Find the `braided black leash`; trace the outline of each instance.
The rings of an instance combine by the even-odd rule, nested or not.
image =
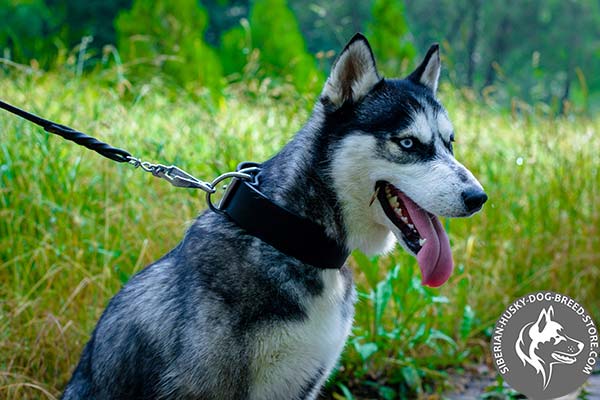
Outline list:
[[[120,163],[125,162],[129,162],[132,155],[128,152],[122,149],[116,148],[78,131],[63,125],[55,123],[23,110],[4,102],[0,100],[0,108],[4,109],[40,126],[46,131],[60,136],[67,140],[69,140],[96,152],[103,156]]]

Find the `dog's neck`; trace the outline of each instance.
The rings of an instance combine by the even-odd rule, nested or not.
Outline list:
[[[344,226],[343,217],[334,188],[330,172],[330,142],[325,131],[318,128],[323,126],[323,114],[318,106],[308,122],[282,150],[272,158],[264,163],[260,177],[260,187],[262,192],[278,204],[299,215],[309,219],[323,226],[327,234],[342,244],[346,244],[346,230]]]

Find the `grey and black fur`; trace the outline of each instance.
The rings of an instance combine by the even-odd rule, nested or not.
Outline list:
[[[350,270],[345,266],[339,270],[323,270],[302,263],[241,230],[225,216],[206,210],[193,224],[180,244],[165,256],[133,277],[111,301],[100,319],[64,392],[63,400],[84,399],[314,399],[336,363],[351,328],[356,298]],[[425,121],[446,113],[434,96],[440,69],[437,46],[432,48],[420,67],[407,80],[387,80],[379,77],[368,41],[358,33],[347,45],[336,62],[310,120],[278,154],[262,165],[260,190],[281,206],[321,224],[329,235],[350,249],[361,248],[369,253],[389,251],[393,236],[381,220],[383,214],[379,205],[368,206],[375,181],[394,170],[386,167],[380,171],[368,169],[394,165],[413,166],[451,159],[450,136],[421,142],[418,150],[405,155],[397,150],[398,134],[414,123],[416,113],[430,112]],[[448,172],[457,176],[441,178],[457,186],[433,191],[446,199],[439,208],[449,216],[467,215],[474,212],[460,200],[462,190],[481,188],[471,174],[458,163],[450,162]]]

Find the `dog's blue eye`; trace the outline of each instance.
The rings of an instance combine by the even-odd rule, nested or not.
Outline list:
[[[408,149],[412,148],[414,143],[412,139],[408,138],[404,138],[399,141],[400,146],[404,148],[404,149]]]

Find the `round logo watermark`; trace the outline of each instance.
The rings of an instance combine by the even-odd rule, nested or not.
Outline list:
[[[518,299],[508,306],[496,323],[492,336],[491,345],[492,356],[496,368],[510,386],[532,399],[541,400],[553,399],[573,392],[583,385],[592,372],[600,354],[598,331],[592,319],[581,305],[569,297],[558,293],[544,291],[528,294]]]

